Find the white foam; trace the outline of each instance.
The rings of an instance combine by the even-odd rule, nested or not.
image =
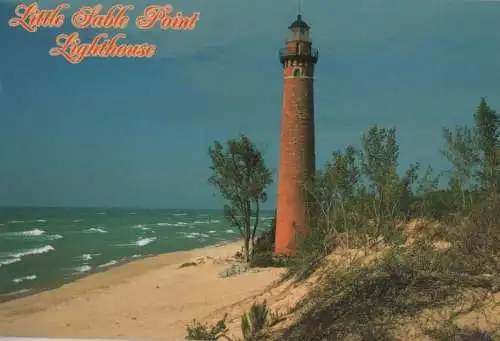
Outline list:
[[[87,229],[83,232],[90,233],[107,233],[108,231],[102,227],[94,227],[92,228]]]
[[[72,221],[74,223],[78,223],[84,221],[80,219],[77,219]]]
[[[158,225],[156,226],[172,226],[179,227],[186,226],[189,224],[185,222],[168,223],[164,222],[160,222],[156,224]]]
[[[201,221],[197,220],[192,223],[194,224],[213,224],[220,223],[220,220],[205,220]]]
[[[231,229],[228,229],[224,231],[227,233],[235,233],[235,231]]]
[[[207,238],[210,236],[208,235],[203,233],[195,232],[187,233],[189,232],[179,232],[179,234],[181,234],[185,236],[187,238],[192,239],[201,237],[205,238]]]
[[[172,215],[176,216],[185,216],[188,214],[186,213],[177,213]]]
[[[151,228],[147,227],[146,226],[142,224],[138,224],[138,225],[133,226],[133,228],[138,229],[140,229],[144,231],[151,230]]]
[[[77,274],[78,273],[84,273],[90,271],[91,271],[92,267],[88,265],[83,265],[75,268]]]
[[[140,246],[145,246],[151,243],[157,239],[156,237],[151,237],[147,238],[142,238],[136,241],[135,244],[135,245]]]
[[[137,258],[143,256],[140,254],[136,254],[132,255],[132,258]]]
[[[31,236],[39,236],[45,233],[45,231],[40,229],[33,229],[33,230],[21,232],[20,235]]]
[[[0,234],[0,236],[40,236],[46,233],[44,230],[36,228],[37,229],[28,230],[28,231],[8,232]]]
[[[21,283],[28,280],[36,280],[37,278],[37,276],[33,274],[34,275],[23,276],[25,277],[14,278],[13,281],[15,283]]]
[[[55,250],[54,246],[49,245],[45,245],[45,246],[33,249],[30,249],[15,253],[9,254],[9,257],[16,258],[21,258],[25,256],[42,254]]]
[[[38,219],[34,221],[38,223],[44,223],[48,221],[44,219]]]
[[[31,230],[18,232],[9,232],[0,234],[0,236],[9,237],[37,237],[44,236],[43,240],[56,240],[64,238],[62,237],[64,236],[58,234],[50,235],[46,235],[46,231],[36,228]]]
[[[79,257],[76,258],[86,261],[92,260],[95,256],[99,256],[101,254],[96,253],[94,254],[83,254]]]
[[[114,265],[118,263],[118,261],[114,260],[111,261],[103,264],[102,264],[97,267],[101,268],[108,267]]]
[[[24,223],[24,221],[12,220],[13,221],[9,221],[8,223],[15,224],[20,223]]]
[[[87,261],[92,259],[93,258],[92,254],[83,254],[81,257],[81,259]]]
[[[62,235],[56,234],[55,235],[51,235],[47,236],[47,238],[45,239],[50,240],[55,240],[62,239],[63,237]]]
[[[211,229],[208,233],[213,234],[218,232],[213,230],[212,231]]]
[[[131,215],[135,215],[138,213],[134,212],[130,212],[127,214]]]
[[[18,262],[22,261],[21,260],[21,258],[17,257],[13,258],[11,258],[3,260],[0,261],[0,267],[4,265],[7,265],[12,264]]]

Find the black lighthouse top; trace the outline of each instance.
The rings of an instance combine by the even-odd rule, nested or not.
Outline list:
[[[284,64],[289,61],[304,63],[309,63],[316,64],[318,57],[318,50],[312,47],[311,41],[309,37],[309,30],[310,28],[308,24],[302,20],[302,16],[299,14],[294,22],[288,27],[289,31],[289,37],[286,43],[286,47],[281,49],[280,50],[280,62]]]
[[[309,30],[310,27],[302,20],[302,16],[299,14],[298,13],[297,19],[288,27],[290,30],[300,28],[298,29]]]

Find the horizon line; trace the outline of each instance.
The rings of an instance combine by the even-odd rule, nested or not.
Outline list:
[[[215,211],[221,211],[225,208],[194,208],[156,207],[144,207],[122,206],[77,206],[67,205],[69,206],[61,205],[5,205],[0,204],[0,209],[7,208],[44,208],[51,209],[49,208],[78,209],[92,209],[111,210],[115,209],[128,210],[167,210],[190,211],[200,210]],[[274,210],[274,208],[261,208],[261,212],[262,211]]]

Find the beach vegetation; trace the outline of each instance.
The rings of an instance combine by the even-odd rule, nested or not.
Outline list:
[[[198,263],[190,261],[191,262],[186,262],[181,264],[179,267],[179,269],[188,267],[197,266],[198,264]]]
[[[228,337],[229,330],[226,325],[228,316],[227,313],[223,318],[213,325],[205,324],[201,323],[195,319],[190,324],[186,326],[187,333],[188,335],[184,338],[187,340],[212,341],[227,340],[231,341],[231,338]]]
[[[241,317],[241,328],[243,337],[245,341],[256,341],[264,339],[264,331],[268,324],[270,312],[268,307],[265,301],[261,303],[254,302],[247,313],[243,314]]]
[[[482,98],[474,115],[474,124],[443,129],[444,148],[440,151],[450,165],[450,169],[436,174],[430,166],[424,170],[416,163],[401,171],[399,164],[399,148],[394,129],[385,129],[374,126],[361,138],[361,151],[349,146],[345,151],[333,153],[332,160],[318,173],[314,183],[307,188],[314,198],[314,220],[309,232],[299,243],[296,256],[291,259],[288,276],[300,281],[321,270],[322,280],[294,309],[295,322],[279,332],[279,339],[294,340],[402,340],[407,337],[397,333],[406,326],[421,333],[420,337],[432,340],[493,340],[493,335],[499,336],[499,329],[486,331],[457,325],[459,319],[477,310],[488,320],[487,312],[495,302],[492,297],[500,292],[500,204],[498,186],[499,174],[500,123],[498,114]],[[334,262],[335,256],[341,256],[342,263]]]
[[[279,258],[275,256],[275,243],[276,221],[276,213],[270,225],[269,229],[262,231],[259,237],[256,239],[254,252],[250,265],[252,267],[281,267],[285,266],[285,258]]]
[[[272,182],[272,172],[266,165],[262,154],[251,140],[246,135],[242,135],[237,139],[231,139],[227,141],[226,146],[216,140],[209,148],[209,155],[212,163],[210,167],[212,173],[209,179],[209,183],[217,188],[226,202],[224,209],[225,216],[231,225],[237,228],[244,242],[243,255],[245,262],[250,262],[254,253],[256,236],[259,223],[261,206],[267,199],[267,188]]]
[[[500,306],[500,222],[500,116],[482,97],[475,111],[471,124],[442,129],[443,145],[440,151],[450,168],[440,172],[416,162],[403,167],[400,161],[400,150],[395,129],[373,126],[362,136],[359,149],[353,146],[332,153],[331,159],[315,175],[313,181],[304,185],[312,199],[310,227],[307,234],[298,238],[295,255],[287,260],[288,271],[285,278],[298,286],[308,283],[307,293],[287,313],[289,323],[262,323],[264,314],[269,321],[272,313],[254,308],[255,322],[262,340],[415,340],[424,339],[437,341],[452,340],[488,341],[500,338],[500,326],[489,322]],[[242,333],[251,339],[253,322],[250,311],[241,320]],[[483,323],[463,323],[474,313]],[[262,238],[262,251],[270,247]]]
[[[310,275],[331,251],[338,247],[345,249],[362,246],[367,249],[382,240],[396,242],[403,242],[400,231],[393,228],[396,222],[404,220],[411,204],[411,187],[416,185],[420,164],[412,164],[399,175],[399,147],[394,128],[387,129],[374,125],[361,138],[362,150],[349,145],[344,151],[333,151],[331,161],[326,163],[323,170],[318,171],[312,182],[306,185],[305,190],[309,192],[312,199],[312,206],[310,214],[312,227],[306,236],[297,238],[297,254],[289,261],[291,273],[303,277]]]

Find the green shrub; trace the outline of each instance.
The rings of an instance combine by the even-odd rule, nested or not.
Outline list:
[[[266,251],[267,252],[260,252],[254,253],[254,254],[251,260],[250,265],[252,267],[272,267],[276,266],[276,262],[274,260],[274,254],[275,253]]]
[[[276,216],[272,222],[270,226],[269,230],[262,232],[260,236],[257,238],[254,246],[252,258],[250,262],[250,267],[278,267],[283,266],[283,262],[279,260],[275,259],[274,253],[275,249],[275,242],[276,220]]]
[[[241,327],[243,336],[245,341],[255,341],[263,339],[263,334],[264,330],[268,323],[269,310],[265,301],[262,304],[254,303],[251,307],[248,313],[242,315],[241,320]]]
[[[198,320],[193,320],[191,324],[186,326],[187,333],[186,340],[194,340],[213,341],[224,340],[232,340],[226,335],[229,331],[226,325],[227,313],[223,319],[218,321],[215,325],[201,324]]]

